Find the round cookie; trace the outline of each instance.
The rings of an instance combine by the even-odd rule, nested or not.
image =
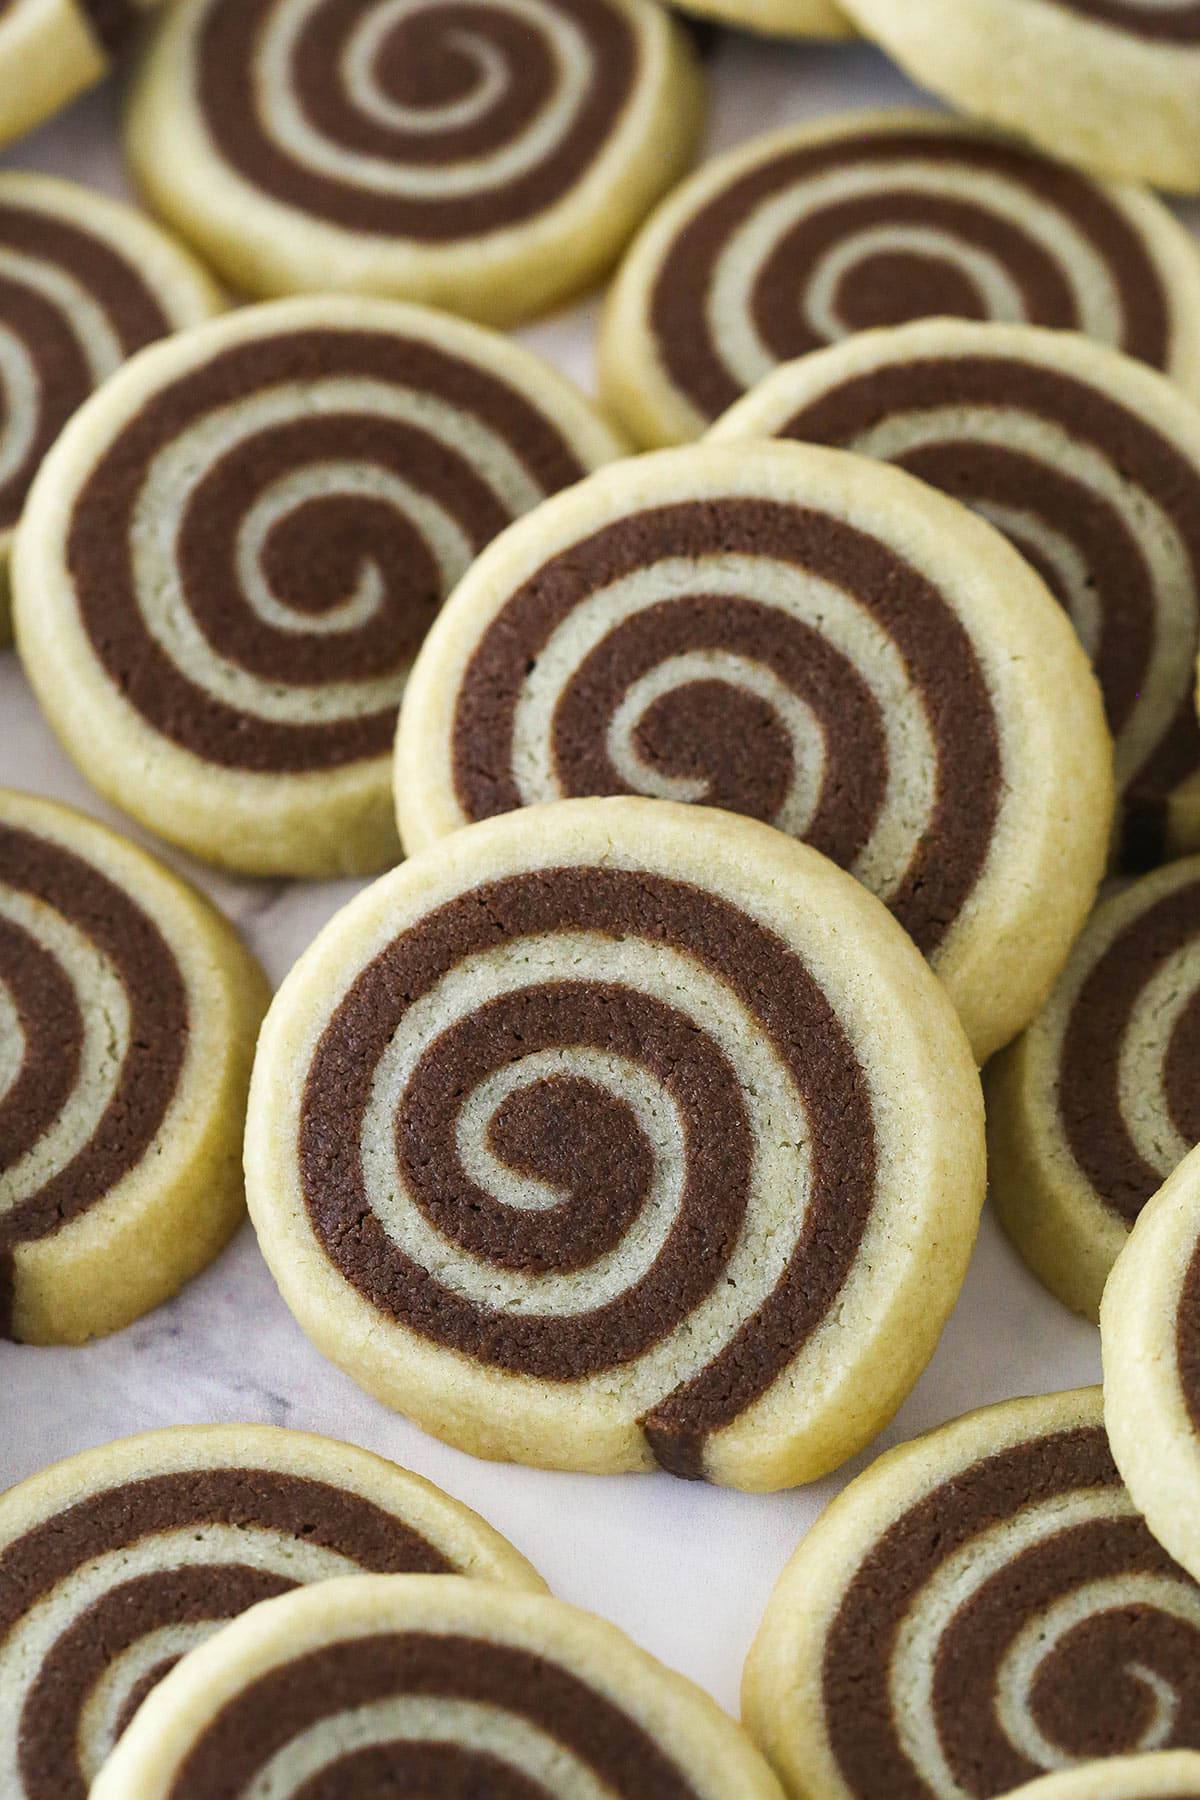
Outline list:
[[[855,35],[846,15],[833,0],[682,0],[680,10],[701,18],[710,19],[737,29],[773,36],[806,39],[835,40]]]
[[[259,874],[325,875],[374,871],[396,860],[397,844],[389,784],[397,704],[415,651],[445,594],[487,542],[514,517],[620,451],[614,438],[573,386],[530,353],[474,326],[397,303],[327,297],[245,309],[143,353],[82,408],[45,462],[27,505],[13,560],[15,622],[25,671],[64,746],[99,790],[159,834],[218,864]]]
[[[1200,1070],[1200,857],[1175,863],[1104,898],[1084,930],[1048,1003],[1031,1027],[987,1071],[990,1193],[1000,1219],[1033,1271],[1063,1302],[1096,1319],[1105,1282],[1144,1204],[1200,1137],[1200,1107],[1195,1096]]]
[[[121,1328],[171,1296],[220,1252],[243,1218],[241,1141],[251,1060],[268,993],[264,976],[227,921],[205,899],[135,847],[71,809],[0,789],[0,1337],[30,1343],[77,1343]]]
[[[481,1583],[415,1576],[350,1578],[266,1601],[181,1663],[146,1703],[92,1791],[94,1800],[225,1800],[230,1794],[266,1793],[278,1800],[333,1800],[334,1796],[400,1795],[441,1800],[568,1800],[783,1800],[779,1786],[744,1734],[700,1689],[654,1660],[609,1623],[545,1596],[516,1593]]]
[[[89,189],[46,176],[0,171],[0,647],[10,640],[7,564],[11,538],[37,467],[67,421],[93,390],[135,351],[175,330],[201,322],[221,309],[220,296],[198,264],[145,218]],[[0,66],[3,59],[4,16],[0,8]],[[0,114],[7,92],[0,72]]]
[[[57,1464],[0,1497],[0,1789],[8,1800],[85,1800],[92,1781],[143,1699],[180,1659],[249,1607],[303,1584],[366,1574],[465,1575],[539,1592],[544,1584],[523,1558],[479,1517],[422,1479],[351,1445],[265,1425],[176,1427],[126,1439]]]
[[[1141,1756],[1109,1758],[1045,1775],[1013,1792],[1007,1800],[1200,1800],[1200,1755],[1190,1751],[1162,1751]]]
[[[1113,177],[1189,192],[1200,191],[1200,7],[1195,0],[843,0],[848,15],[920,84],[950,101],[955,108],[1024,135],[1051,152]]]
[[[385,877],[336,916],[282,986],[259,1043],[247,1132],[247,1192],[261,1245],[286,1301],[318,1347],[378,1397],[472,1454],[599,1473],[652,1468],[748,1489],[792,1485],[837,1465],[879,1430],[927,1362],[960,1283],[977,1225],[983,1182],[980,1087],[947,995],[880,904],[826,859],[752,820],[659,802],[613,799],[566,802],[479,824]]]
[[[1135,1500],[1158,1540],[1194,1575],[1200,1575],[1200,1528],[1197,1521],[1200,1492],[1200,1151],[1192,1149],[1142,1211],[1105,1289],[1101,1313],[1106,1423],[1117,1462]]]
[[[1108,854],[1112,755],[1095,683],[1067,622],[1040,581],[992,528],[905,474],[840,452],[769,442],[683,448],[619,464],[548,504],[497,543],[464,578],[418,659],[397,737],[396,792],[402,838],[410,853],[475,819],[558,798],[619,792],[706,803],[760,818],[828,854],[883,898],[946,983],[980,1061],[1021,1029],[1041,1006],[1089,909]]]
[[[973,1413],[881,1457],[834,1500],[796,1551],[775,1588],[746,1665],[742,1697],[745,1722],[795,1800],[990,1800],[1044,1773],[1093,1759],[1167,1748],[1200,1748],[1197,1672],[1200,1647],[1200,1590],[1154,1541],[1119,1478],[1105,1437],[1099,1388],[1008,1402]]]
[[[111,62],[133,36],[145,11],[158,0],[0,0],[0,146],[41,123],[102,78]]]
[[[654,202],[681,177],[691,160],[703,115],[702,79],[684,27],[648,0],[345,0],[184,0],[160,21],[131,103],[127,140],[133,175],[150,201],[240,289],[261,296],[346,288],[421,301],[497,325],[512,325],[575,295],[604,273]]]
[[[859,331],[940,315],[1077,330],[1154,366],[1200,395],[1200,264],[1192,237],[1158,200],[1134,188],[1108,187],[1038,153],[941,115],[896,111],[841,116],[756,140],[706,165],[661,206],[639,235],[623,266],[606,309],[601,346],[601,383],[605,403],[639,442],[651,447],[694,438],[775,367]]]
[[[717,423],[711,442],[778,436],[835,446],[893,462],[977,510],[1007,534],[1068,610],[1098,672],[1114,737],[1125,862],[1139,868],[1200,847],[1200,736],[1193,695],[1200,624],[1200,410],[1162,377],[1116,352],[1077,336],[1024,327],[934,319],[864,334],[779,369]]]

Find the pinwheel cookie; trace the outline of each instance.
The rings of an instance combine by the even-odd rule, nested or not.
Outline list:
[[[33,488],[14,555],[14,606],[22,662],[53,727],[95,786],[153,830],[211,860],[250,872],[318,875],[380,869],[398,853],[390,795],[390,755],[397,705],[414,652],[449,588],[508,521],[620,450],[611,434],[572,386],[527,351],[449,317],[380,300],[304,299],[244,310],[144,353],[92,398],[63,435]]]
[[[1192,1751],[1159,1751],[1131,1757],[1113,1757],[1065,1769],[1043,1776],[1013,1792],[1007,1800],[1200,1800],[1200,1755]]]
[[[496,324],[510,325],[582,290],[605,271],[657,198],[678,180],[690,161],[702,116],[702,87],[686,32],[666,10],[645,0],[419,0],[403,5],[363,0],[184,0],[163,17],[134,95],[127,139],[134,175],[152,202],[239,288],[262,296],[350,288],[423,301]]]
[[[1101,1311],[1106,1421],[1115,1456],[1134,1498],[1159,1541],[1195,1575],[1200,1576],[1200,1180],[1200,1150],[1192,1150],[1143,1210],[1105,1290]]]
[[[522,1557],[473,1513],[416,1476],[348,1444],[261,1425],[180,1427],[126,1439],[57,1464],[0,1497],[0,1790],[8,1800],[85,1800],[89,1786],[147,1693],[189,1652],[247,1608],[303,1584],[362,1574],[465,1575],[535,1591],[544,1585]]]
[[[261,1245],[286,1300],[317,1345],[369,1389],[431,1431],[479,1455],[599,1472],[652,1468],[758,1489],[810,1478],[854,1452],[888,1417],[927,1360],[958,1287],[976,1228],[983,1179],[979,1087],[965,1039],[942,988],[882,906],[831,863],[769,828],[731,815],[635,799],[566,802],[479,824],[382,879],[335,918],[288,978],[267,1021],[256,1066],[247,1136],[247,1189]]]
[[[1200,1590],[1153,1539],[1116,1472],[1105,1435],[1100,1390],[1095,1389],[1013,1401],[971,1414],[880,1458],[832,1503],[798,1549],[777,1585],[747,1662],[742,1701],[748,1727],[796,1800],[870,1800],[902,1795],[915,1800],[991,1800],[1043,1774],[1085,1761],[1157,1749],[1200,1747],[1197,1671],[1200,1651]],[[1151,1786],[1114,1794],[1180,1793]],[[1099,1786],[1081,1790],[1091,1800],[1109,1792]]]
[[[39,463],[69,418],[96,387],[136,350],[172,331],[201,322],[221,308],[217,290],[195,262],[146,219],[91,190],[44,176],[2,171],[0,175],[0,371],[3,377],[3,401],[0,405],[0,647],[10,639],[7,563],[11,537]],[[4,13],[0,6],[0,65],[3,57]],[[0,73],[0,114],[8,90]]]
[[[1195,99],[1200,89],[1200,9],[1195,0],[845,0],[845,11],[921,84],[948,99],[955,107],[1025,135],[1056,154],[1116,177],[1192,192],[1200,190],[1200,120]]]
[[[398,736],[396,783],[401,834],[410,852],[469,822],[520,806],[587,794],[638,793],[658,799],[699,801],[760,818],[824,851],[883,898],[947,984],[980,1061],[1027,1023],[1042,1003],[1090,906],[1107,855],[1112,755],[1095,683],[1066,620],[1041,582],[993,529],[909,477],[856,457],[794,444],[698,446],[625,462],[562,495],[505,536],[465,577],[415,669]]]
[[[1110,187],[1034,151],[938,114],[899,111],[848,115],[762,138],[708,164],[660,207],[634,243],[609,301],[601,346],[602,387],[608,406],[642,444],[653,446],[692,439],[777,365],[863,330],[938,315],[1075,330],[1126,352],[1200,394],[1200,262],[1190,235],[1155,198],[1131,187]]]
[[[118,1329],[167,1298],[219,1253],[243,1217],[240,1147],[251,1056],[268,995],[263,975],[227,923],[203,898],[126,841],[66,808],[0,789],[0,1336],[33,1343],[77,1342]]]
[[[1128,358],[1080,337],[1025,327],[936,319],[864,334],[780,368],[717,423],[710,442],[779,435],[848,449],[895,463],[969,505],[1003,529],[1067,609],[1099,675],[1114,736],[1125,862],[1140,868],[1200,846],[1200,737],[1193,696],[1200,617],[1200,410],[1171,383]]]
[[[213,1639],[172,1673],[143,1708],[93,1790],[92,1800],[223,1800],[232,1793],[265,1793],[283,1800],[327,1800],[346,1795],[427,1795],[442,1800],[539,1800],[550,1795],[654,1800],[782,1800],[781,1790],[745,1735],[701,1690],[655,1661],[611,1625],[554,1600],[461,1580],[409,1576],[342,1580],[264,1603]]]
[[[1000,1217],[1037,1276],[1069,1305],[1096,1318],[1104,1283],[1144,1204],[1200,1136],[1200,861],[1194,857],[1169,866],[1105,898],[1087,925],[1046,1008],[1022,1038],[991,1065],[987,1073],[990,1190]]]
[[[41,123],[103,77],[115,56],[133,36],[144,14],[158,0],[0,0],[0,145]]]

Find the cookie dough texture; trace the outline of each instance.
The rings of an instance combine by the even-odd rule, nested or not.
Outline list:
[[[1191,857],[1117,890],[1101,903],[1082,934],[1052,997],[1032,1027],[987,1069],[990,1192],[999,1216],[1031,1268],[1065,1303],[1095,1319],[1109,1273],[1144,1205],[1200,1137],[1200,859]]]
[[[0,146],[42,123],[103,77],[112,62],[135,33],[145,13],[158,0],[0,0]]]
[[[89,189],[47,176],[0,171],[0,343],[3,347],[4,386],[0,422],[0,647],[10,642],[8,562],[12,536],[32,480],[47,451],[76,409],[125,359],[155,339],[207,319],[222,307],[216,288],[194,260],[147,219]],[[9,91],[3,72],[4,12],[0,7],[0,117]]]
[[[1195,97],[1200,88],[1200,10],[1192,0],[919,0],[846,0],[846,13],[922,85],[948,100],[958,109],[1024,135],[1053,153],[1117,179],[1141,181],[1184,192],[1200,192],[1200,126]]]
[[[1117,1473],[1105,1438],[1100,1390],[1094,1389],[1009,1402],[974,1413],[882,1456],[832,1503],[801,1544],[776,1587],[747,1663],[743,1687],[745,1722],[795,1800],[874,1800],[884,1794],[921,1800],[993,1799],[1041,1775],[1090,1758],[1200,1746],[1194,1697],[1200,1622],[1200,1590],[1153,1539]],[[1084,1789],[1091,1800],[1108,1790]]]
[[[1108,852],[1113,757],[1095,682],[1069,625],[1043,584],[994,529],[903,473],[841,453],[778,442],[682,448],[618,465],[551,503],[500,540],[465,577],[421,654],[398,731],[396,789],[402,839],[411,853],[469,822],[521,806],[604,792],[704,803],[754,816],[810,843],[848,869],[885,901],[945,982],[980,1061],[1020,1030],[1040,1008],[1090,907]]]
[[[1200,1573],[1200,1352],[1200,1153],[1193,1149],[1144,1208],[1106,1286],[1101,1312],[1106,1420],[1114,1453],[1130,1490],[1158,1540],[1194,1575]]]
[[[338,915],[290,975],[265,1025],[246,1136],[248,1193],[262,1248],[286,1300],[315,1343],[368,1389],[434,1433],[478,1455],[599,1473],[652,1468],[748,1489],[787,1486],[836,1466],[883,1425],[928,1359],[962,1278],[982,1195],[981,1094],[967,1045],[943,989],[879,903],[825,859],[760,824],[710,811],[630,798],[566,802],[479,824],[382,879]]]
[[[1033,150],[941,114],[900,111],[848,114],[761,138],[707,164],[662,204],[633,243],[607,305],[601,347],[602,390],[609,410],[647,448],[693,439],[777,365],[864,330],[940,315],[1079,331],[1143,361],[1200,395],[1200,264],[1192,237],[1159,200],[1132,186],[1110,186]]]
[[[519,1800],[599,1794],[623,1800],[783,1800],[778,1785],[744,1734],[703,1692],[653,1659],[611,1625],[557,1601],[459,1580],[412,1577],[342,1580],[265,1603],[219,1635],[170,1675],[142,1711],[94,1789],[92,1800],[222,1800],[232,1792],[263,1792],[284,1800],[365,1793],[430,1794],[448,1799],[483,1794]]]
[[[76,1343],[117,1330],[165,1300],[218,1254],[244,1217],[240,1148],[251,1059],[268,992],[263,975],[227,922],[205,899],[135,847],[80,814],[38,799],[0,789],[0,1336],[28,1343]]]
[[[1200,616],[1200,409],[1174,385],[1127,357],[1081,337],[1030,327],[931,319],[867,333],[784,366],[729,411],[709,436],[714,443],[777,436],[838,447],[892,462],[975,509],[1006,533],[1067,609],[1100,678],[1115,746],[1123,860],[1140,869],[1200,847],[1200,736],[1193,695]]]
[[[390,757],[397,705],[416,649],[445,594],[489,540],[517,515],[620,451],[612,435],[575,388],[532,354],[472,325],[394,302],[325,298],[249,308],[153,348],[122,369],[75,417],[44,464],[27,506],[14,555],[14,605],[20,656],[46,716],[93,785],[151,829],[209,860],[243,872],[316,876],[377,871],[398,853],[390,790]]]
[[[1049,1774],[1013,1792],[1007,1800],[1200,1800],[1200,1754],[1188,1751],[1166,1751],[1131,1757],[1114,1757]]]
[[[266,297],[301,291],[347,289],[417,300],[498,325],[510,325],[575,295],[603,274],[656,200],[681,178],[691,159],[704,110],[701,76],[684,27],[650,0],[459,0],[452,4],[348,7],[336,0],[186,0],[163,16],[133,96],[127,136],[133,174],[146,196],[239,290]]]
[[[538,1592],[544,1584],[522,1557],[476,1515],[420,1478],[354,1446],[307,1434],[254,1425],[175,1427],[125,1439],[57,1464],[0,1496],[0,1789],[8,1800],[82,1800],[141,1702],[181,1659],[246,1609],[301,1585],[364,1574],[466,1576]]]

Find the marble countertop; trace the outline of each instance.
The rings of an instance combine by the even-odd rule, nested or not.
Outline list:
[[[742,1663],[776,1575],[825,1502],[869,1459],[865,1456],[813,1488],[772,1496],[747,1496],[679,1483],[664,1475],[596,1479],[484,1464],[439,1444],[365,1396],[310,1346],[280,1300],[247,1226],[226,1254],[175,1301],[111,1339],[77,1351],[0,1346],[0,1488],[56,1459],[130,1432],[181,1422],[256,1420],[329,1433],[359,1443],[415,1469],[478,1509],[538,1565],[558,1595],[606,1616],[735,1711]],[[1100,1376],[1098,1333],[1060,1307],[1026,1272],[991,1218],[987,1217],[961,1299],[933,1362],[875,1452],[972,1407],[1014,1395],[1089,1383]],[[841,107],[912,102],[916,92],[868,48],[806,48],[726,38],[712,55],[714,148]],[[205,888],[235,921],[276,982],[357,884],[251,883],[223,878],[156,844],[151,847]],[[95,795],[58,749],[10,655],[0,655],[0,783],[67,800],[151,843]],[[116,130],[119,96],[111,84],[0,157],[0,165],[51,171],[124,192]],[[596,305],[591,302],[521,334],[588,386]]]

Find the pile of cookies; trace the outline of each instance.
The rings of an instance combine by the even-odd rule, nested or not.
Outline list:
[[[761,32],[871,39],[960,111],[847,115],[752,142],[689,173],[705,116],[705,76],[692,28],[651,0],[0,0],[0,142],[50,115],[136,39],[126,129],[132,179],[161,222],[56,179],[0,173],[0,624],[49,723],[98,794],[172,846],[245,876],[372,878],[304,953],[276,995],[224,916],[156,858],[76,811],[0,791],[0,1338],[71,1346],[129,1325],[215,1259],[248,1211],[284,1300],[315,1345],[378,1399],[473,1455],[598,1474],[652,1469],[760,1492],[815,1480],[872,1443],[926,1368],[966,1274],[985,1191],[1034,1274],[1102,1332],[1104,1388],[1020,1399],[967,1416],[876,1460],[828,1508],[781,1578],[745,1669],[744,1729],[609,1626],[549,1598],[532,1567],[480,1519],[418,1478],[346,1444],[259,1426],[176,1427],[85,1453],[0,1496],[0,1800],[381,1796],[485,1800],[1143,1800],[1200,1794],[1200,248],[1148,186],[1200,192],[1200,7],[1195,0],[696,0],[694,9]],[[501,332],[608,278],[597,404]]]

